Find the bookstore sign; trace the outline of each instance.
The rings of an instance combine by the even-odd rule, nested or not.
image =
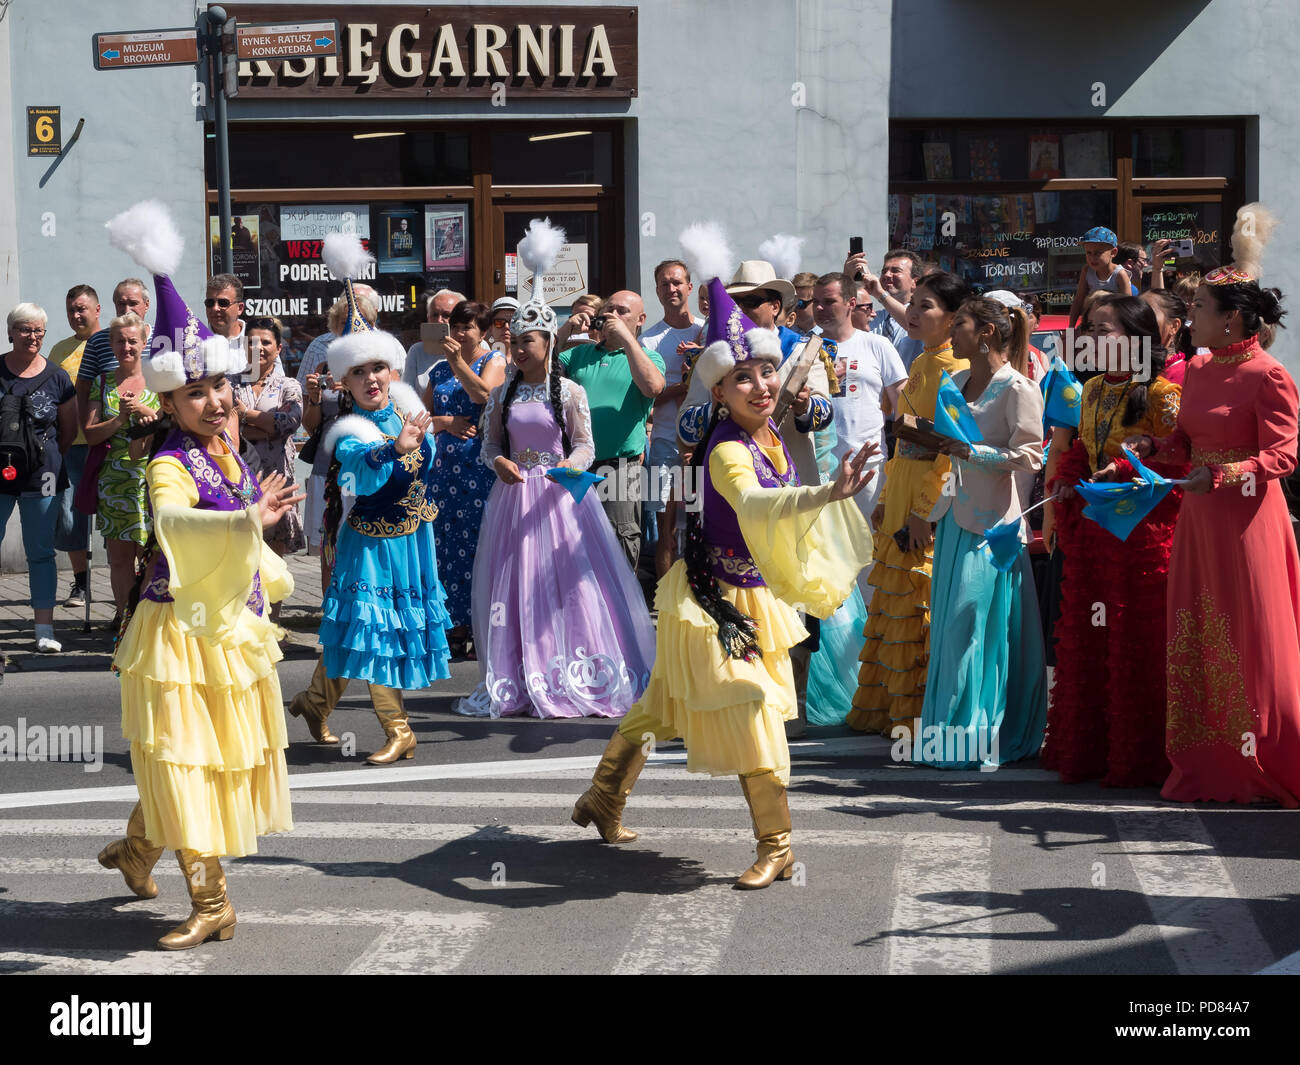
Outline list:
[[[328,11],[339,23],[338,54],[279,60],[240,58],[239,82],[241,98],[348,97],[526,96],[531,97],[584,96],[629,97],[637,95],[637,9],[633,7],[546,7],[537,5],[504,7],[431,7],[417,6],[330,7]],[[250,5],[225,4],[228,14],[242,23],[309,21],[320,16],[320,7],[304,5]]]

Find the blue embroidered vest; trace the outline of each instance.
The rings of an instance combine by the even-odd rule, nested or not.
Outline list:
[[[396,538],[413,533],[422,522],[433,522],[439,510],[433,500],[433,454],[426,434],[422,439],[419,448],[404,455],[397,455],[393,437],[385,435],[384,443],[372,445],[365,462],[376,469],[388,462],[393,462],[393,471],[388,481],[374,493],[357,497],[347,520],[350,527],[361,534],[379,538]]]

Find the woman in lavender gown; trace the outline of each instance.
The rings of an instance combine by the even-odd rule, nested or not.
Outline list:
[[[656,640],[642,594],[593,490],[578,498],[546,471],[558,467],[583,472],[594,459],[589,408],[584,389],[559,375],[556,363],[548,360],[556,329],[555,313],[543,303],[530,301],[517,312],[510,325],[514,366],[505,384],[493,391],[483,416],[482,462],[497,472],[478,539],[473,572],[473,633],[484,682],[456,708],[466,714],[502,716],[527,714],[540,717],[621,716],[638,700],[648,682]]]

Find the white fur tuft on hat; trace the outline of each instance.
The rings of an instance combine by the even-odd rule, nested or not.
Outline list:
[[[727,241],[725,233],[716,221],[692,223],[679,236],[683,259],[687,264],[693,279],[702,284],[714,278],[723,278],[729,276],[733,270],[736,258]]]
[[[182,387],[188,382],[182,352],[169,348],[151,356],[144,357],[141,361],[141,373],[148,389],[160,395]],[[248,367],[247,358],[224,337],[216,336],[204,339],[198,347],[204,378],[222,375],[232,377],[242,374]]]
[[[152,274],[172,276],[179,267],[184,247],[184,241],[168,209],[161,201],[154,199],[138,203],[120,213],[105,224],[109,241],[115,247],[125,252]]]
[[[332,341],[327,349],[326,356],[330,372],[337,380],[341,380],[351,369],[374,362],[385,362],[396,375],[400,375],[404,366],[406,353],[401,344],[392,334],[375,328],[364,332],[352,332]]]

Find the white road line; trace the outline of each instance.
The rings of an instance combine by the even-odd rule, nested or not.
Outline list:
[[[992,921],[988,914],[991,837],[973,834],[933,833],[907,833],[902,842],[902,852],[894,869],[893,890],[894,902],[886,970],[889,975],[935,973],[985,974],[992,970]]]
[[[599,839],[593,828],[582,828],[559,819],[553,824],[434,824],[399,822],[302,822],[290,833],[263,839],[290,842],[297,839],[342,840],[405,840],[440,843],[471,839],[484,842],[517,842],[529,844]],[[51,820],[0,820],[0,837],[73,837],[95,839],[119,837],[123,829],[121,820]],[[660,827],[630,821],[634,828],[644,829],[644,841],[652,847],[661,839],[692,839],[707,844],[752,841],[752,828],[738,819],[736,828]],[[905,834],[894,832],[875,832],[867,829],[843,830],[796,829],[794,838],[799,844],[854,847],[896,845]]]
[[[1138,812],[1114,814],[1120,839],[1163,939],[1181,974],[1251,974],[1275,961],[1246,903],[1239,895],[1223,860],[1216,852],[1213,840],[1197,813],[1184,810],[1177,818]]]
[[[1300,950],[1279,960],[1275,963],[1259,971],[1258,975],[1300,975]]]
[[[710,882],[679,894],[656,896],[642,912],[633,927],[628,946],[612,969],[612,975],[667,974],[707,975],[718,969],[741,911],[745,894],[732,889],[735,874],[709,873]]]
[[[113,958],[106,957],[111,951],[106,949],[62,948],[0,951],[0,974],[87,975],[186,975],[204,973],[209,957],[199,951],[167,952],[155,950],[135,951]]]

